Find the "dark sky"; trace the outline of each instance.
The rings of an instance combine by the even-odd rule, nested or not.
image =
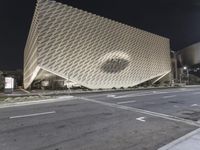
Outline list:
[[[171,42],[171,50],[179,50],[189,45],[200,41],[200,0],[56,0],[64,3],[111,19],[157,34],[163,36],[170,38]],[[31,22],[36,0],[1,0],[0,3],[0,52],[0,70],[11,69],[23,69],[23,52],[28,34],[29,29]]]

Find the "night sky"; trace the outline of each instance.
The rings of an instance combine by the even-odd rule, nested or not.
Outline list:
[[[102,16],[148,31],[171,39],[171,49],[176,51],[181,49],[192,44],[200,41],[200,0],[56,0],[61,2],[96,14]],[[1,0],[0,3],[0,52],[0,70],[23,69],[23,53],[31,22],[36,2],[36,0]]]

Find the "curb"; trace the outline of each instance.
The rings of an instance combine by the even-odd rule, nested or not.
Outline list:
[[[117,92],[128,91],[135,91],[150,90],[168,89],[182,88],[186,88],[184,87],[162,87],[158,88],[156,87],[154,88],[148,88],[132,89],[127,89],[111,90],[107,90],[91,91],[85,91],[69,92],[67,91],[59,93],[31,93],[27,94],[29,93],[23,94],[4,94],[0,95],[0,97],[6,97],[4,96],[11,97],[18,97],[33,96],[50,96],[54,95],[54,96],[74,94],[86,94],[101,93]]]
[[[0,109],[3,108],[17,107],[22,106],[34,105],[39,104],[43,104],[50,103],[59,102],[73,100],[74,96],[62,96],[64,97],[60,97],[53,99],[54,98],[39,100],[28,101],[18,102],[10,103],[0,104]]]
[[[178,144],[188,139],[194,135],[196,135],[198,132],[200,135],[200,128],[198,129],[197,129],[191,132],[180,138],[179,138],[176,140],[158,149],[159,150],[169,150]]]

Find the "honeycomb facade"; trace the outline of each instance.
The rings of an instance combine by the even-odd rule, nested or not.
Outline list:
[[[28,88],[37,76],[40,70],[44,70],[63,78],[92,89],[102,88],[123,87],[133,86],[152,79],[169,73],[171,69],[170,62],[170,48],[169,39],[141,30],[130,26],[83,11],[55,1],[47,0],[38,0],[26,45],[24,55],[24,87]]]

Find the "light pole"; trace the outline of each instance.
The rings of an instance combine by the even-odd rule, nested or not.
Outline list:
[[[187,80],[188,85],[189,83],[189,70],[187,66],[185,66],[184,65],[183,70],[186,70],[186,74],[188,82]]]

